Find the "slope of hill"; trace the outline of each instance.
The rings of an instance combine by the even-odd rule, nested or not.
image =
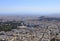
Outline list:
[[[52,17],[60,17],[60,13],[55,13],[51,14],[47,15],[47,16]]]

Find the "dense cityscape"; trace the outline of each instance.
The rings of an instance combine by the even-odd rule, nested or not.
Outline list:
[[[7,18],[4,22],[4,19],[0,19],[0,41],[60,41],[60,18],[52,17],[48,17],[43,16],[35,18],[32,18],[28,19],[30,18],[26,19],[28,18],[23,18],[19,20],[8,20],[7,22]],[[19,18],[18,17],[18,19],[19,19]]]
[[[60,0],[0,0],[0,41],[60,41]]]

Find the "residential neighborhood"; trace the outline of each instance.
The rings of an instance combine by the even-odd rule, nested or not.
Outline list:
[[[41,21],[34,19],[35,20],[31,19],[29,19],[27,20],[23,21],[25,20],[18,21],[14,21],[2,22],[0,23],[0,27],[3,27],[1,28],[0,29],[2,29],[0,32],[0,41],[59,41],[60,39],[60,22],[58,21],[53,21],[55,22],[49,21],[46,19],[47,21],[42,21],[44,20],[46,20],[44,19]],[[39,19],[38,17],[37,19]],[[13,27],[14,27],[14,28],[13,29]],[[9,31],[9,29],[10,29],[10,30]]]

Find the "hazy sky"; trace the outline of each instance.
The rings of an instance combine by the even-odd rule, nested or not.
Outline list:
[[[0,0],[0,13],[26,13],[24,14],[29,13],[50,13],[48,14],[53,13],[60,13],[60,0]]]

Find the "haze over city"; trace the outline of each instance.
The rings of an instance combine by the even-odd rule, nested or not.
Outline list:
[[[60,0],[0,0],[0,41],[60,41]]]

